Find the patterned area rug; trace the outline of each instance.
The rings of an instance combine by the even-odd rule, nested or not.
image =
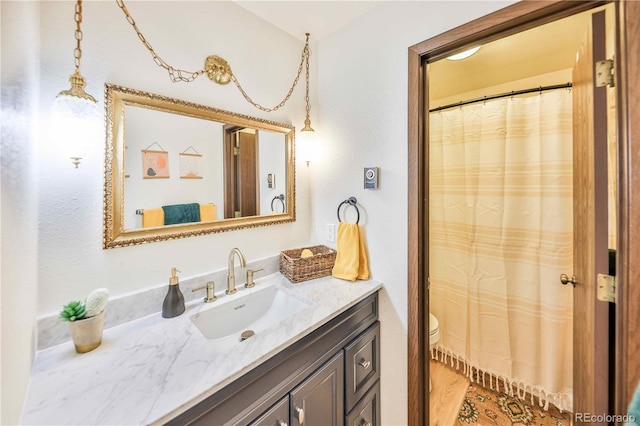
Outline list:
[[[468,389],[456,422],[456,426],[465,426],[474,425],[519,426],[523,425],[532,426],[566,426],[570,425],[571,414],[567,412],[562,413],[555,407],[550,405],[549,410],[545,411],[536,404],[531,404],[531,398],[528,394],[524,402],[517,397],[511,397],[506,394],[484,388],[476,384],[471,384]]]

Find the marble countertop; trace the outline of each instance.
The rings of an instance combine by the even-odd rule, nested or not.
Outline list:
[[[217,294],[218,301],[206,305],[201,299],[187,304],[185,314],[167,320],[158,313],[105,330],[101,346],[87,354],[77,354],[71,341],[37,352],[22,418],[23,425],[135,425],[163,423],[195,405],[301,338],[318,328],[382,287],[381,283],[372,280],[349,282],[328,277],[292,284],[278,272],[269,276],[256,279],[256,287],[250,289],[240,288],[235,295]],[[203,336],[189,318],[195,314],[222,305],[271,285],[276,286],[295,297],[310,302],[309,307],[223,352]]]

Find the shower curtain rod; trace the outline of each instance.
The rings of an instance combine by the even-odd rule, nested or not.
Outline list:
[[[429,110],[429,112],[435,112],[451,108],[458,107],[474,103],[497,99],[505,97],[508,97],[530,93],[547,91],[572,87],[572,83],[568,83],[548,86],[542,86],[535,88],[526,89],[509,92],[478,98],[472,99],[434,108]]]

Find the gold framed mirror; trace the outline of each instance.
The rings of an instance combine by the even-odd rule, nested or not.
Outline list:
[[[295,131],[292,125],[274,122],[110,84],[105,84],[106,145],[105,154],[104,219],[103,249],[296,221],[295,220]]]

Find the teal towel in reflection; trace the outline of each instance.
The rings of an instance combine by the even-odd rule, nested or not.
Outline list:
[[[198,203],[192,203],[188,204],[181,204],[162,206],[164,213],[164,224],[167,225],[195,222],[200,222],[200,207]]]

